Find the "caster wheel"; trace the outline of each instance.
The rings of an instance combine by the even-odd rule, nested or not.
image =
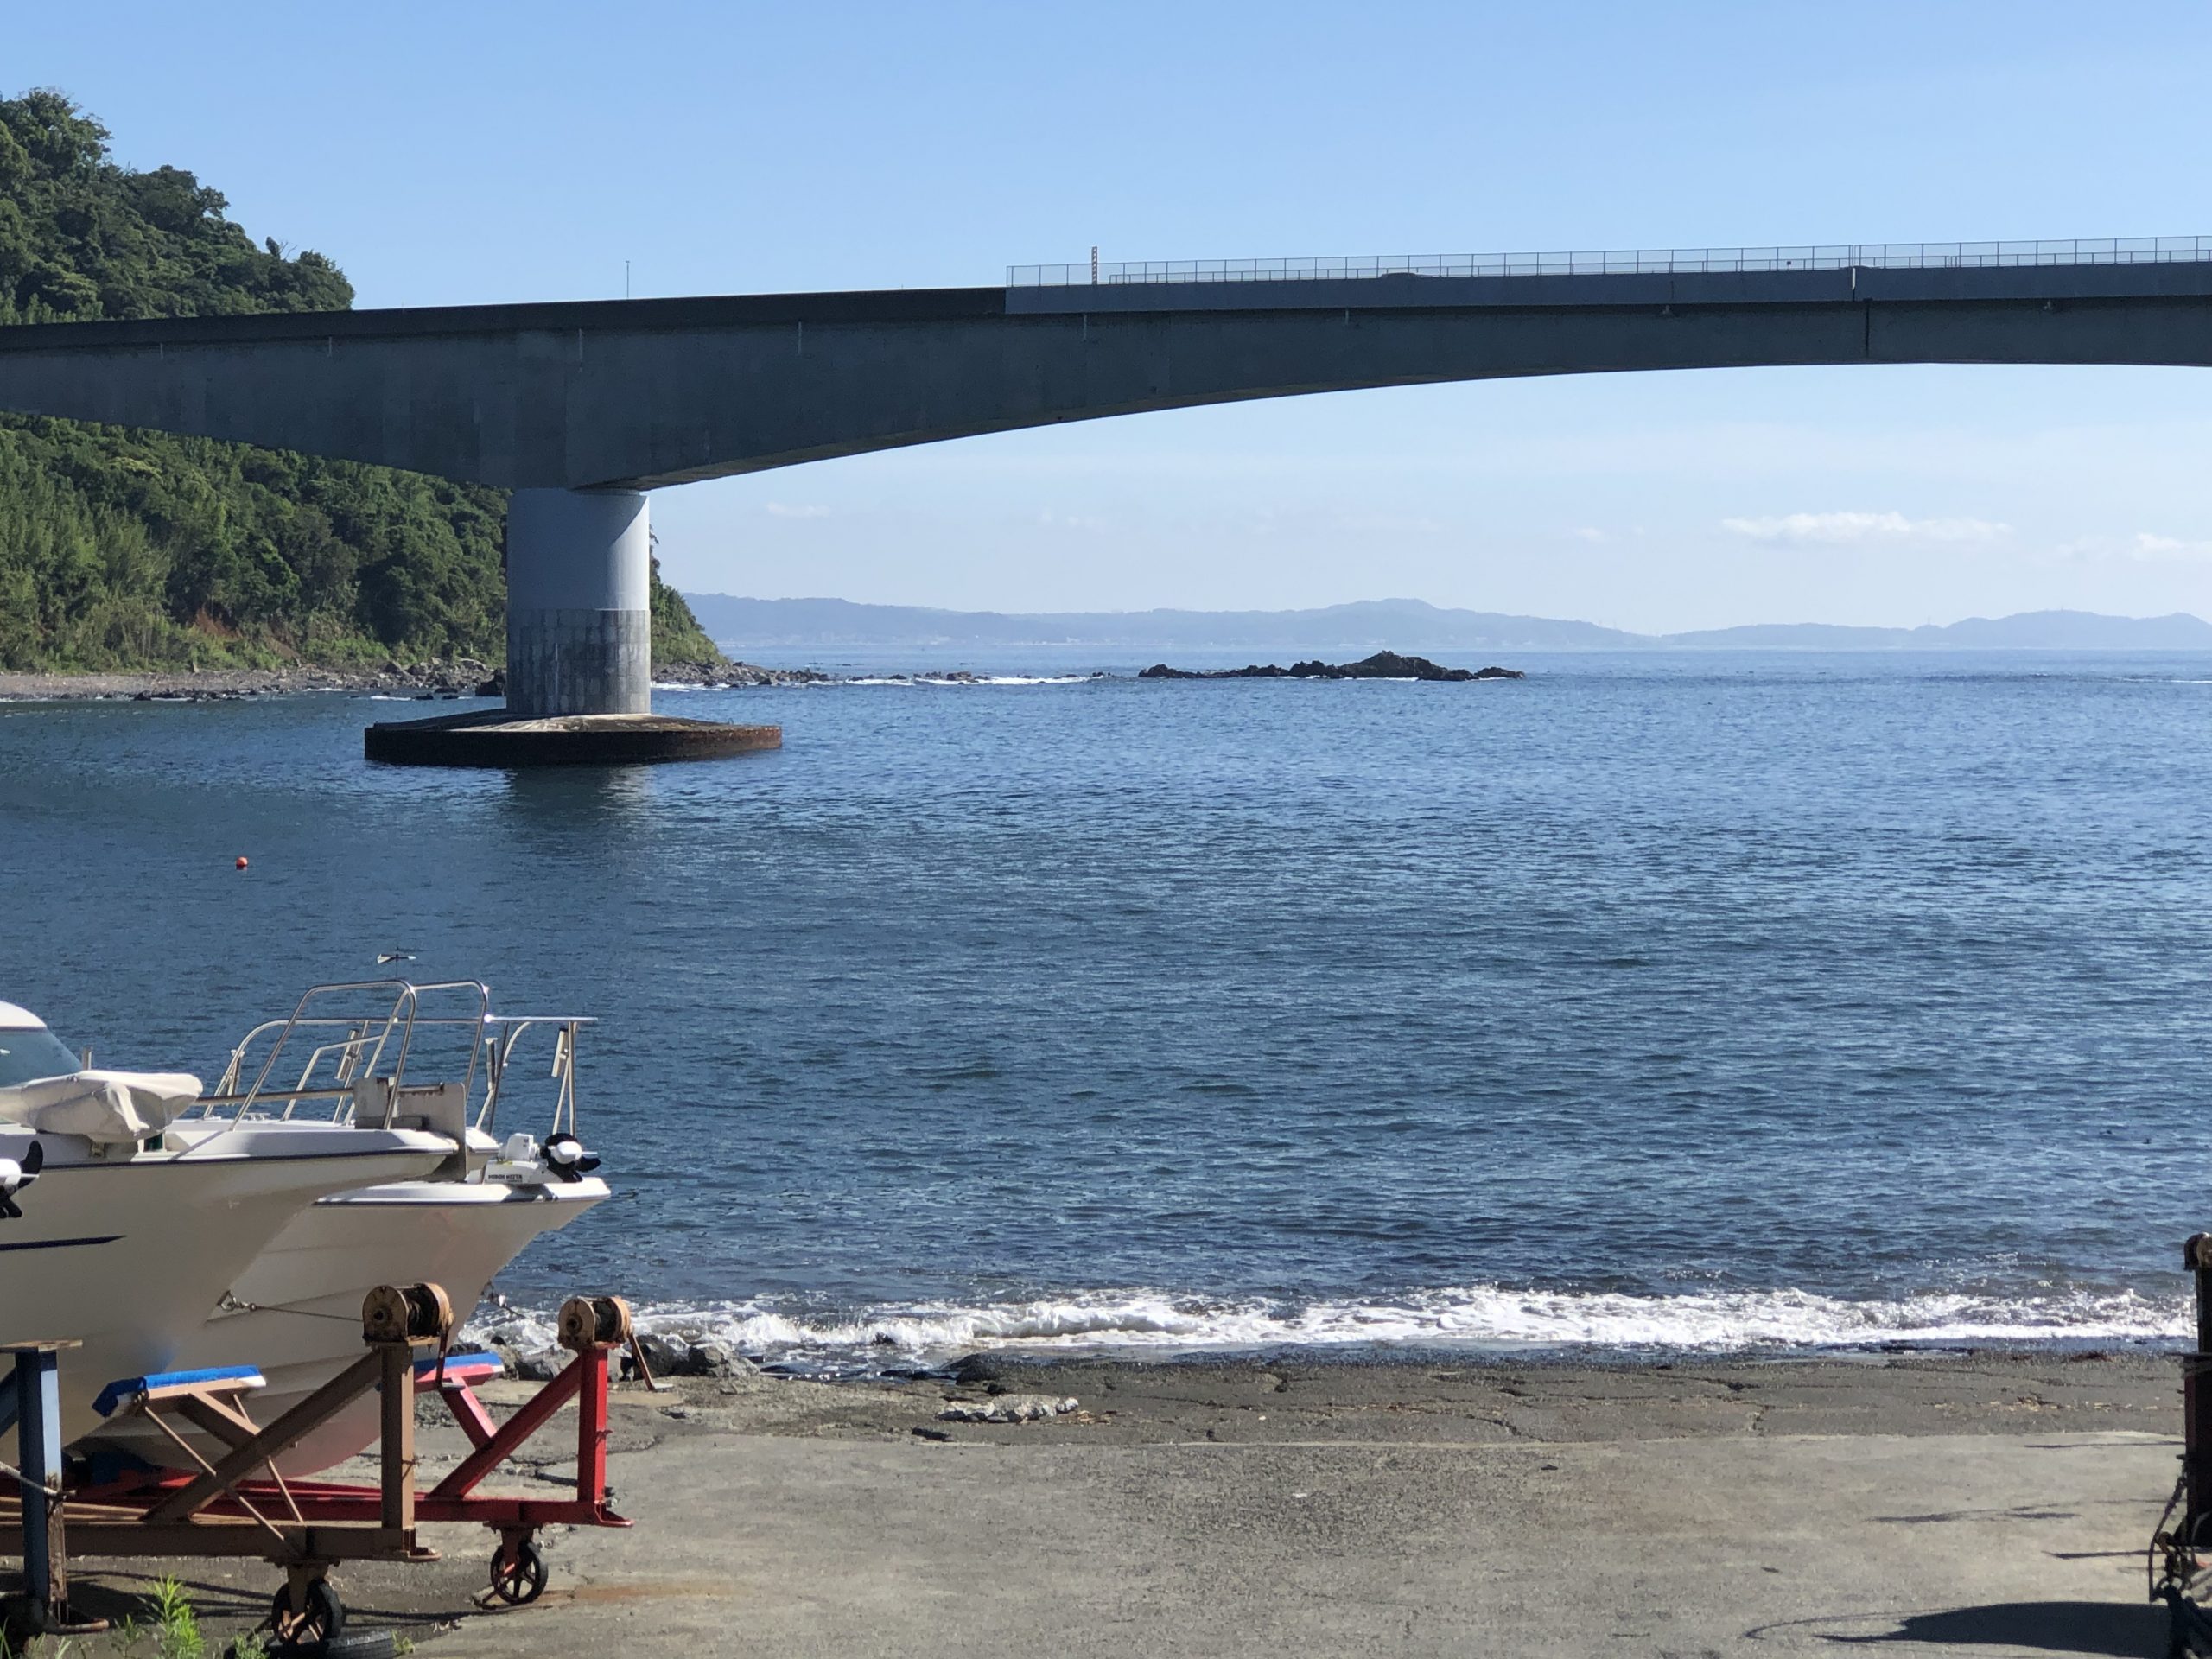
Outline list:
[[[526,1540],[495,1551],[491,1565],[490,1586],[493,1594],[509,1605],[520,1606],[533,1603],[542,1593],[547,1583],[547,1567],[536,1545]]]
[[[304,1610],[294,1611],[289,1588],[278,1590],[274,1599],[270,1618],[274,1652],[289,1655],[321,1656],[343,1630],[346,1612],[340,1597],[327,1580],[318,1580],[307,1587]]]

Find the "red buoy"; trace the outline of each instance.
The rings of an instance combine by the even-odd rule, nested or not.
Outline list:
[[[235,866],[236,869],[242,872],[246,870],[249,866],[249,859],[244,855],[240,855],[236,860]]]

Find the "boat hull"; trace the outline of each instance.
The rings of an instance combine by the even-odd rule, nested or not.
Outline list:
[[[450,1153],[450,1143],[429,1136],[382,1137],[384,1150],[326,1140],[324,1151],[289,1135],[284,1150],[259,1156],[241,1144],[236,1154],[97,1158],[71,1137],[41,1136],[49,1155],[43,1175],[17,1198],[22,1217],[0,1222],[0,1342],[61,1341],[78,1344],[63,1354],[60,1371],[63,1435],[73,1440],[100,1424],[92,1402],[111,1381],[176,1368],[221,1294],[291,1220],[320,1198],[371,1179],[403,1179],[427,1173]],[[0,1137],[0,1155],[14,1155],[22,1137]]]
[[[522,1187],[477,1182],[410,1181],[346,1192],[317,1202],[293,1217],[232,1282],[231,1297],[183,1343],[181,1369],[249,1365],[259,1370],[268,1383],[245,1402],[255,1421],[265,1426],[335,1376],[362,1354],[359,1313],[365,1294],[379,1284],[436,1283],[447,1292],[457,1318],[467,1319],[496,1274],[537,1237],[567,1224],[610,1195],[605,1183],[594,1179]],[[367,1448],[379,1433],[378,1402],[366,1395],[328,1421],[277,1461],[286,1476],[312,1475]],[[158,1431],[126,1424],[102,1438],[157,1465],[174,1465],[179,1453]]]

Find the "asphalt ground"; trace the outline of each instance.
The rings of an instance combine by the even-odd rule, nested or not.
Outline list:
[[[753,1376],[614,1395],[610,1476],[633,1529],[549,1534],[550,1587],[527,1609],[480,1607],[491,1538],[474,1529],[429,1529],[444,1560],[421,1567],[341,1567],[335,1574],[356,1627],[390,1625],[431,1656],[770,1652],[779,1655],[1276,1655],[1287,1650],[1423,1655],[2162,1655],[2166,1617],[2145,1599],[2144,1548],[2177,1476],[2179,1368],[2171,1357],[1944,1355],[1662,1368],[1477,1364],[1443,1359],[1003,1366],[966,1382],[816,1383]],[[219,1637],[260,1618],[280,1575],[261,1562],[83,1562],[78,1602],[113,1618],[140,1612],[152,1578],[173,1571]],[[1024,1426],[940,1421],[945,1406],[1035,1395],[1078,1400],[1078,1409]],[[573,1419],[564,1413],[539,1437],[544,1460],[511,1471],[504,1489],[550,1492],[572,1474]],[[427,1484],[466,1445],[425,1402],[422,1448]],[[489,1393],[506,1410],[529,1389],[503,1382]]]

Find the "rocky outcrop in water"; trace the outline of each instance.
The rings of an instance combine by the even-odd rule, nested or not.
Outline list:
[[[717,689],[749,688],[827,683],[833,677],[817,671],[806,669],[785,670],[728,660],[655,664],[652,677],[657,683]]]
[[[1141,679],[1229,679],[1233,678],[1388,679],[1448,682],[1523,678],[1523,672],[1494,665],[1475,670],[1444,667],[1427,658],[1384,651],[1352,664],[1332,664],[1315,660],[1295,663],[1287,669],[1274,664],[1254,665],[1226,671],[1183,671],[1161,663],[1141,671]]]

